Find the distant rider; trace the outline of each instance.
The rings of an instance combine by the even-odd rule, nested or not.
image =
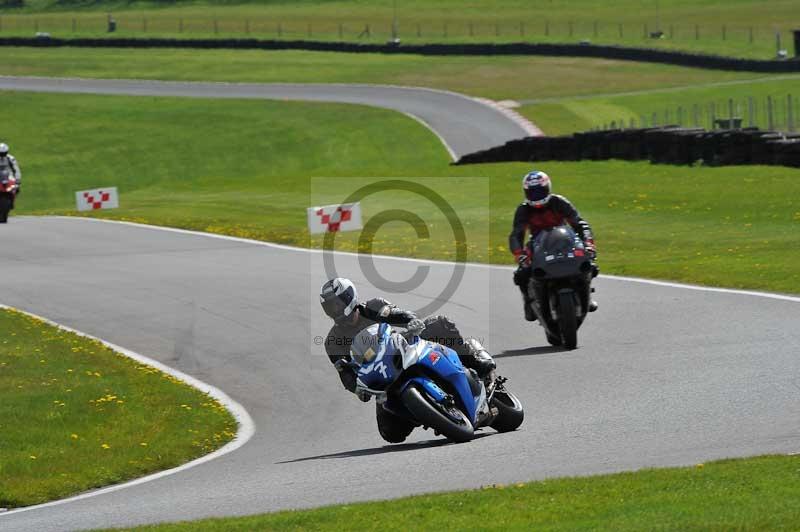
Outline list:
[[[451,348],[457,353],[464,366],[475,370],[479,378],[487,378],[496,366],[492,358],[477,340],[463,338],[453,322],[445,316],[432,316],[421,321],[413,312],[401,309],[382,298],[374,298],[362,303],[358,301],[356,288],[350,280],[343,278],[335,278],[326,282],[321,288],[320,299],[323,310],[335,322],[325,340],[326,353],[338,371],[342,383],[346,389],[354,393],[363,401],[369,401],[370,395],[356,388],[357,373],[345,363],[349,358],[353,339],[359,332],[375,323],[386,323],[403,327],[410,333]],[[379,406],[376,411],[379,431],[386,441],[395,442],[403,441],[413,428],[408,422],[391,414]]]
[[[9,171],[9,175],[15,178],[16,182],[14,193],[18,195],[21,181],[21,171],[18,163],[15,157],[9,153],[9,146],[5,143],[0,143],[0,170],[6,169]]]
[[[526,321],[536,321],[536,316],[531,306],[532,301],[528,292],[528,284],[531,274],[531,262],[530,249],[526,248],[524,240],[526,231],[530,233],[531,240],[542,230],[568,224],[574,229],[585,245],[586,250],[594,264],[596,260],[596,252],[593,234],[589,223],[583,219],[573,205],[563,196],[551,194],[551,181],[548,175],[541,171],[533,170],[524,176],[522,184],[525,200],[517,207],[514,217],[512,230],[509,239],[509,246],[519,266],[514,275],[514,283],[519,286],[523,296],[525,316]],[[594,311],[599,307],[595,301],[590,301],[589,312]],[[599,271],[595,264],[594,275]]]

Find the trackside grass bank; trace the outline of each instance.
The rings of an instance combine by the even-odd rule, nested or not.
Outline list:
[[[79,0],[10,0],[6,5],[23,4],[22,9],[1,9],[4,16],[3,33],[33,35],[34,31],[50,32],[54,35],[106,36],[107,14],[113,12],[117,25],[115,36],[246,37],[364,42],[386,42],[392,35],[393,25],[403,42],[577,42],[586,38],[594,43],[679,49],[728,55],[770,58],[776,53],[775,30],[783,31],[783,47],[792,50],[788,31],[795,27],[796,4],[791,0],[771,0],[767,3],[756,0],[663,0],[659,2],[636,0],[605,2],[598,0],[473,0],[415,0],[396,3],[355,0],[332,0],[288,1],[260,0],[231,4],[223,1],[125,2],[118,0],[87,2]],[[652,39],[649,34],[658,30],[663,31],[663,39]]]
[[[237,423],[230,413],[214,399],[166,374],[116,353],[99,342],[54,327],[23,313],[0,309],[0,484],[0,507],[11,508],[44,502],[173,467],[217,449],[235,437]]]
[[[729,100],[732,100],[734,117],[740,117],[744,126],[750,125],[752,100],[752,124],[763,129],[769,129],[768,105],[772,105],[773,129],[788,132],[790,127],[796,131],[800,129],[797,118],[798,100],[800,96],[800,76],[767,77],[760,80],[740,81],[720,85],[688,86],[683,88],[659,89],[637,93],[574,98],[566,97],[547,100],[523,106],[519,111],[550,135],[568,134],[614,123],[629,126],[632,120],[637,125],[652,126],[654,122],[661,125],[681,123],[685,127],[697,126],[712,129],[712,118],[726,118],[730,117]],[[790,95],[793,99],[790,107],[787,100]],[[769,97],[773,103],[766,103]],[[712,113],[711,106],[716,107]]]
[[[388,178],[422,178],[449,201],[466,225],[488,230],[488,245],[471,248],[468,261],[510,263],[507,242],[513,212],[521,197],[520,178],[532,166],[526,163],[451,167],[445,150],[433,134],[417,122],[398,113],[358,106],[305,103],[4,93],[8,116],[17,126],[8,140],[27,174],[18,214],[74,214],[74,190],[117,184],[122,208],[93,215],[218,233],[308,247],[305,207],[342,200],[337,194],[343,178],[358,177],[367,182]],[[780,167],[686,167],[610,161],[591,163],[552,162],[536,164],[554,177],[555,191],[569,197],[596,229],[603,272],[732,287],[797,292],[800,285],[800,206],[800,170]],[[455,259],[450,241],[418,239],[412,227],[396,223],[377,232],[373,253]],[[393,206],[392,196],[365,203],[365,217]],[[311,178],[322,178],[329,195],[311,195]],[[352,233],[336,241],[345,249],[357,249],[357,236]]]
[[[158,532],[203,531],[303,530],[336,531],[344,529],[375,530],[537,530],[560,531],[587,530],[629,531],[652,530],[761,530],[795,529],[800,519],[800,456],[768,456],[748,459],[719,461],[682,468],[652,469],[635,472],[591,477],[557,479],[523,484],[492,486],[478,490],[416,496],[397,500],[336,506],[302,511],[289,511],[242,518],[216,519],[143,527],[135,530]]]

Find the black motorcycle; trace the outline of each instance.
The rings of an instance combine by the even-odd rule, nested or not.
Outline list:
[[[4,168],[0,170],[0,223],[6,223],[8,217],[9,211],[13,209],[17,190],[16,183],[16,179],[11,175],[9,170]]]
[[[540,324],[544,327],[548,342],[554,346],[563,346],[569,349],[575,349],[577,345],[577,330],[586,318],[591,300],[591,281],[598,271],[582,241],[570,226],[559,226],[551,229],[542,230],[528,244],[531,254],[531,274],[527,290],[532,301],[531,305]]]

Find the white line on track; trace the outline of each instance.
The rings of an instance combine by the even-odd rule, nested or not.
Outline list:
[[[76,219],[107,223],[120,224],[143,228],[212,238],[256,245],[300,253],[325,253],[320,249],[305,248],[243,238],[191,230],[124,221],[96,218],[69,216],[53,216],[53,218]],[[602,274],[602,278],[614,281],[629,282],[682,289],[758,297],[800,303],[800,297],[775,293],[736,289],[712,287],[682,283],[625,276],[619,276]],[[428,259],[421,259],[383,255],[372,255],[373,257],[382,259],[427,264],[444,264],[451,265],[456,263],[451,261]],[[513,266],[479,263],[468,263],[470,267],[513,270]],[[358,256],[358,253],[342,251],[334,252],[340,255]]]
[[[227,407],[240,423],[240,428],[234,440],[216,451],[180,466],[126,482],[67,498],[0,513],[0,517],[31,510],[68,503],[119,490],[180,472],[227,454],[241,447],[251,438],[255,431],[255,426],[248,412],[240,405],[219,389],[154,360],[111,343],[62,325],[32,313],[19,310],[49,324],[85,337],[99,341],[112,349],[140,362],[150,365],[183,381],[214,397]],[[323,250],[297,247],[249,239],[190,230],[123,221],[84,217],[54,216],[54,218],[118,224],[154,230],[212,238],[266,247],[300,253],[323,253]],[[602,275],[603,278],[615,281],[631,282],[682,289],[758,297],[800,303],[800,297],[764,292],[710,287],[679,283],[623,276]],[[372,255],[381,259],[429,264],[455,264],[451,261],[431,260],[381,255]],[[494,269],[514,270],[512,266],[477,263],[470,263],[471,267]],[[337,251],[337,254],[354,256],[358,253]],[[0,308],[7,309],[12,308],[1,304]]]
[[[440,141],[444,146],[453,162],[457,161],[458,157],[454,151],[441,134],[437,131],[429,124],[421,118],[417,116],[407,112],[401,113],[412,119],[416,121],[425,127],[434,134],[435,134]]]
[[[42,508],[64,504],[120,490],[187,470],[232,452],[244,445],[253,435],[255,431],[255,425],[250,415],[242,405],[232,399],[220,389],[173,368],[140,354],[93,336],[60,324],[48,319],[30,312],[0,304],[0,309],[15,310],[40,320],[50,325],[86,338],[98,341],[111,349],[139,362],[155,368],[176,378],[213,397],[226,407],[232,414],[239,424],[236,436],[231,442],[213,452],[176,467],[134,479],[130,481],[83,493],[78,495],[41,504],[23,507],[0,513],[0,522],[4,516]]]

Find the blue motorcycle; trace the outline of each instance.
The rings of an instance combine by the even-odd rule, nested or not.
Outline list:
[[[439,344],[414,337],[409,340],[386,324],[375,324],[360,332],[353,341],[350,364],[357,372],[357,389],[375,396],[378,407],[409,424],[409,433],[415,425],[429,428],[455,442],[466,442],[473,438],[475,430],[488,426],[500,432],[514,431],[522,424],[524,413],[520,400],[505,388],[506,379],[492,375],[486,383],[478,378],[474,371],[464,367],[455,351]]]

